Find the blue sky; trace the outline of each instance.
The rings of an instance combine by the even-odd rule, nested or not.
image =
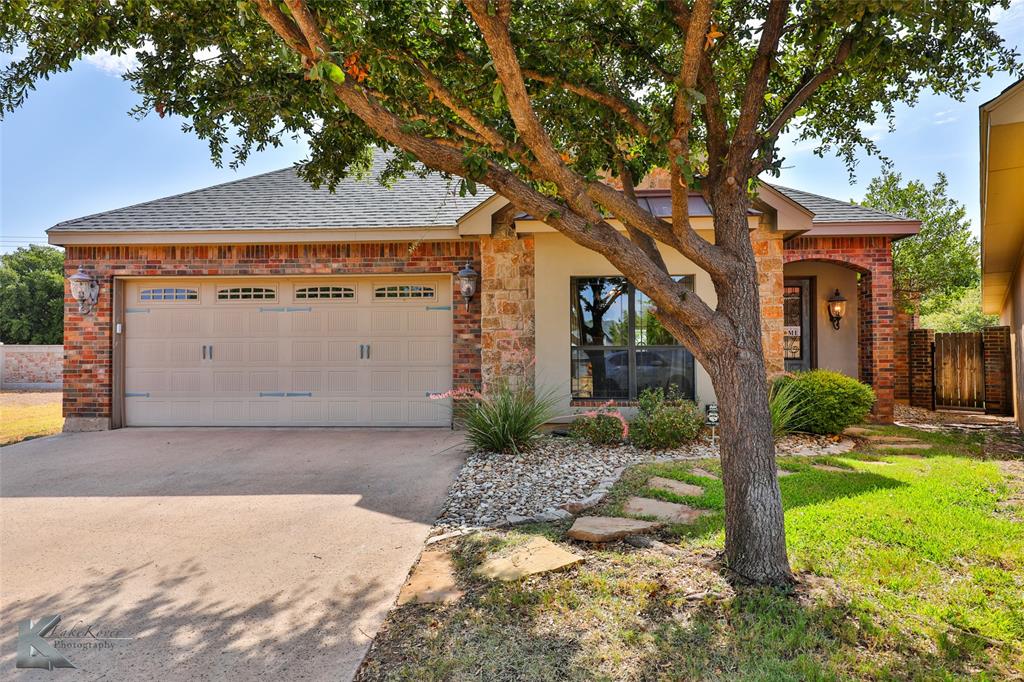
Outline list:
[[[99,55],[76,64],[72,71],[42,82],[23,106],[0,123],[0,253],[30,242],[45,243],[44,230],[60,221],[281,168],[305,158],[305,146],[296,142],[255,155],[238,171],[213,166],[205,143],[181,130],[181,120],[151,115],[140,121],[126,114],[139,99],[119,77],[125,65],[121,59]],[[985,82],[962,103],[925,93],[915,108],[898,108],[893,132],[882,122],[868,130],[904,177],[932,182],[938,170],[948,174],[952,196],[967,205],[971,218],[978,223],[978,106],[996,95],[1014,80],[1003,74]],[[867,182],[881,170],[879,160],[863,156],[852,184],[842,162],[834,157],[818,158],[811,151],[813,144],[783,144],[787,159],[780,183],[840,199],[861,199]],[[999,19],[1000,33],[1020,50],[1024,47],[1024,0],[1017,0]]]

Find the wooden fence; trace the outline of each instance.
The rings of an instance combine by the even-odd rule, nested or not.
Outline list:
[[[963,333],[937,333],[934,338],[935,408],[985,409],[985,372],[982,337],[982,332],[965,332]]]

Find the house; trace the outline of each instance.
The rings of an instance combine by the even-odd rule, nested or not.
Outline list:
[[[1006,89],[998,96],[980,106],[980,178],[982,297],[983,312],[1000,315],[1002,324],[1010,327],[1014,386],[1014,405],[1024,404],[1024,349],[1022,343],[1024,328],[1024,274],[1021,269],[1024,258],[1024,78]],[[1024,426],[1024,418],[1019,407],[1015,411],[1019,425]]]
[[[557,393],[561,415],[609,401],[628,405],[644,387],[674,385],[685,396],[706,404],[716,401],[708,374],[647,313],[648,302],[599,255],[578,246],[542,222],[511,212],[506,198],[485,192],[461,198],[443,177],[409,175],[387,190],[374,180],[382,162],[379,158],[367,179],[343,181],[334,194],[309,187],[291,168],[61,223],[48,230],[50,243],[65,247],[68,275],[82,269],[100,283],[96,309],[83,314],[69,292],[66,304],[64,401],[68,431],[140,425],[450,425],[451,402],[428,397],[455,387],[480,385],[513,371],[532,372],[537,384]],[[748,219],[759,263],[766,360],[771,373],[816,367],[832,368],[871,383],[877,394],[876,418],[891,421],[895,382],[891,242],[919,230],[916,221],[797,190],[765,185]],[[710,277],[678,253],[666,248],[665,259],[672,272],[713,304],[715,297]],[[699,195],[693,195],[690,210],[696,229],[712,239],[712,213]],[[669,216],[668,191],[648,188],[639,198],[654,215]],[[467,263],[480,274],[478,292],[465,300],[453,283]],[[827,301],[837,296],[848,300],[842,319],[829,319]],[[536,364],[523,369],[522,357],[535,355]]]

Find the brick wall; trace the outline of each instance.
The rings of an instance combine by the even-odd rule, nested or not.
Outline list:
[[[62,383],[63,345],[8,345],[0,344],[0,388],[11,389],[29,388],[44,389],[59,389]]]
[[[909,334],[909,357],[910,405],[930,410],[934,408],[934,366],[933,347],[935,331],[927,329],[914,329]]]
[[[167,246],[68,246],[65,255],[65,270],[70,275],[81,265],[101,281],[99,302],[94,313],[83,317],[65,285],[65,310],[64,416],[66,430],[107,429],[111,412],[111,357],[112,282],[114,276],[200,276],[205,275],[252,276],[399,273],[456,273],[468,260],[480,272],[479,245],[476,241]],[[456,299],[453,309],[453,384],[459,386],[480,387],[480,295],[474,297],[468,304]]]
[[[912,313],[903,310],[897,306],[894,317],[894,342],[895,380],[894,392],[896,400],[910,400],[910,351],[909,347],[910,333],[917,325],[917,316]]]
[[[871,384],[877,398],[873,413],[876,420],[883,422],[892,422],[895,396],[894,313],[891,238],[879,236],[860,237],[798,237],[786,242],[783,257],[785,263],[809,261],[828,262],[851,268],[862,275],[857,301],[860,324],[858,346],[860,377]]]
[[[490,386],[499,378],[523,378],[532,384],[535,341],[534,326],[534,276],[535,248],[533,235],[517,237],[514,231],[505,227],[497,229],[494,236],[483,236],[480,241],[482,270],[480,299],[481,305],[481,372],[484,387]]]
[[[1013,415],[1012,380],[1010,361],[1010,328],[1006,326],[986,327],[982,333],[984,364],[985,410],[986,414]]]

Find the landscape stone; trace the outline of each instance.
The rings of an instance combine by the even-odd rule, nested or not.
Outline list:
[[[858,437],[864,437],[875,433],[873,430],[862,427],[851,426],[843,430],[843,435]]]
[[[819,470],[840,473],[854,473],[854,470],[834,466],[826,464],[812,464],[812,467]]]
[[[704,489],[700,486],[662,477],[655,476],[650,478],[647,482],[647,487],[653,489],[665,490],[683,496],[687,496],[698,497],[704,495]]]
[[[574,565],[582,561],[582,557],[565,550],[546,539],[538,536],[530,539],[527,543],[513,549],[507,555],[486,560],[475,570],[478,575],[493,580],[512,581],[531,575],[563,569]]]
[[[865,439],[873,443],[921,443],[921,441],[915,438],[902,436],[886,435],[868,435]]]
[[[777,468],[776,473],[778,477],[783,477],[791,475],[793,475],[795,472],[787,470]]]
[[[437,550],[425,550],[399,594],[398,601],[399,606],[410,602],[421,603],[452,603],[459,600],[465,593],[457,587],[454,576],[454,568],[448,552]]]
[[[705,510],[693,508],[686,505],[641,497],[631,496],[626,502],[623,508],[624,513],[640,516],[651,516],[667,522],[688,524],[694,522],[700,517],[709,513]]]
[[[695,476],[717,480],[718,480],[718,476],[702,468],[696,467],[691,469],[690,473]]]
[[[578,518],[568,532],[568,536],[574,539],[589,542],[610,542],[618,540],[630,535],[635,535],[653,531],[662,525],[658,523],[615,517],[602,517],[592,516]]]
[[[918,441],[914,442],[886,443],[877,444],[876,447],[880,449],[895,450],[916,450],[927,449],[931,446],[929,444]]]

